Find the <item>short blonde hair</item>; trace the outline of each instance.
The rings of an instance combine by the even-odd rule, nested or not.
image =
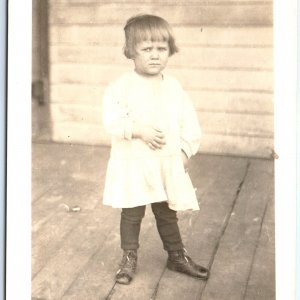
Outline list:
[[[173,35],[172,30],[170,26],[167,21],[160,17],[153,15],[149,15],[145,14],[143,15],[139,15],[129,18],[124,28],[125,33],[125,37],[124,54],[127,58],[131,59],[135,57],[136,53],[135,49],[137,44],[141,42],[146,40],[157,41],[164,41],[168,42],[169,46],[169,56],[170,56],[179,51],[175,43],[175,39]]]

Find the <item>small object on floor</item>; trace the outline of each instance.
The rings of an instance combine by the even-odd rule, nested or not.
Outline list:
[[[137,250],[125,250],[123,254],[123,256],[122,260],[120,264],[120,268],[117,272],[116,277],[116,282],[127,285],[131,282],[134,276],[136,270],[137,262]]]
[[[168,253],[169,255],[167,263],[167,268],[173,271],[181,272],[190,276],[198,278],[203,280],[207,280],[209,276],[209,271],[208,269],[197,264],[188,256],[186,251],[187,250],[183,249],[182,250],[174,251],[169,251]]]
[[[78,206],[69,207],[67,204],[63,203],[58,206],[60,207],[64,207],[67,212],[77,212],[81,211],[81,208]]]
[[[77,212],[81,211],[81,208],[78,206],[75,206],[71,207],[70,211],[73,212]]]

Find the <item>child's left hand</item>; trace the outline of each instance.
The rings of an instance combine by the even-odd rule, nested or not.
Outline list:
[[[187,156],[183,150],[181,150],[181,155],[185,171],[187,172],[188,170],[188,162],[189,160]]]

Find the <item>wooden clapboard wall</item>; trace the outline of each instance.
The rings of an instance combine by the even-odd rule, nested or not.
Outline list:
[[[50,103],[53,140],[60,142],[74,142],[88,144],[108,144],[109,140],[101,123],[101,103],[103,90],[108,83],[133,67],[131,61],[122,56],[123,36],[123,25],[129,17],[138,13],[151,13],[159,15],[167,19],[173,27],[180,52],[170,59],[167,72],[176,76],[193,99],[203,131],[201,152],[265,157],[269,156],[273,145],[273,110],[272,1],[234,0],[180,0],[174,1],[152,0],[113,1],[67,0],[53,1],[49,2],[50,64]]]

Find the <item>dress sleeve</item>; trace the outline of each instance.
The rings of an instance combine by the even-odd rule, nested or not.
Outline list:
[[[119,84],[112,84],[105,89],[103,100],[103,110],[102,117],[104,126],[107,132],[111,135],[129,140],[132,139],[132,135],[133,121],[130,116],[130,112],[127,104],[125,98],[122,88]]]
[[[183,100],[183,105],[181,123],[181,148],[189,158],[197,153],[200,145],[201,129],[198,120],[197,114],[194,108],[193,104],[191,100],[186,92],[184,92]]]

